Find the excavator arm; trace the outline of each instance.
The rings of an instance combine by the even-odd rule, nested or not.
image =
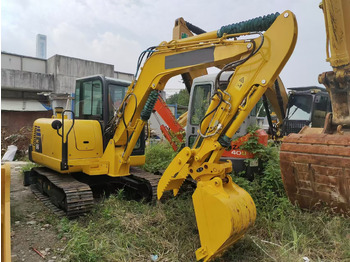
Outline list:
[[[329,61],[333,69],[333,72],[324,72],[319,77],[319,82],[325,85],[331,97],[332,109],[333,112],[331,121],[333,126],[341,125],[348,129],[350,125],[350,103],[349,99],[350,89],[350,17],[350,2],[341,0],[323,0],[320,6],[323,9],[325,24],[327,39],[327,47],[326,51],[327,55],[327,61]]]
[[[213,66],[220,67],[224,70],[235,70],[226,90],[217,89],[206,114],[201,123],[200,136],[192,149],[184,148],[171,163],[163,175],[158,185],[158,199],[167,190],[173,190],[176,195],[182,183],[188,175],[197,181],[197,188],[193,196],[194,205],[202,247],[196,252],[197,258],[206,261],[218,255],[243,236],[248,227],[254,223],[256,215],[255,205],[249,194],[232,182],[229,174],[233,168],[231,162],[220,162],[220,158],[225,148],[230,145],[230,139],[262,96],[273,84],[292,52],[296,43],[297,31],[296,19],[293,13],[287,11],[280,15],[276,14],[246,22],[238,29],[238,25],[230,25],[219,30],[168,43],[164,42],[158,46],[147,50],[148,57],[144,64],[138,79],[130,85],[119,112],[114,136],[109,142],[100,162],[108,165],[108,176],[124,176],[129,174],[130,155],[144,126],[149,118],[160,91],[171,77],[188,72]],[[257,23],[265,33],[249,33]]]
[[[216,61],[223,60],[227,63],[234,61],[235,72],[228,85],[226,90],[218,89],[201,123],[200,134],[193,148],[184,148],[175,158],[166,170],[158,185],[158,199],[162,196],[165,190],[173,190],[175,196],[188,174],[197,181],[197,188],[193,196],[194,205],[202,247],[196,251],[197,258],[206,261],[219,254],[229,246],[241,238],[248,227],[254,222],[256,214],[254,203],[248,194],[234,183],[229,175],[232,169],[231,162],[220,162],[219,160],[225,148],[229,146],[231,138],[252,109],[266,91],[271,89],[275,80],[294,49],[297,33],[297,25],[293,14],[289,10],[278,17],[269,29],[259,38],[251,42],[245,42],[233,41],[232,50],[230,45],[218,46],[214,55]],[[223,57],[230,53],[232,57],[230,62]],[[254,51],[242,53],[242,47]]]
[[[229,120],[234,115],[242,121],[256,103],[255,99],[257,93],[262,90],[260,97],[266,90],[253,85],[266,87],[275,80],[280,70],[275,72],[264,65],[272,61],[273,53],[277,58],[281,52],[283,43],[287,41],[276,33],[276,38],[275,42],[270,39],[269,31],[276,27],[280,27],[282,31],[289,32],[286,21],[294,19],[282,17],[278,19],[284,22],[279,26],[274,25],[263,35],[257,39],[233,40],[233,37],[238,37],[243,34],[231,34],[221,33],[220,38],[216,31],[195,36],[168,43],[164,42],[160,45],[147,51],[149,55],[143,66],[139,78],[130,85],[118,114],[119,118],[114,136],[109,142],[101,161],[109,163],[108,174],[112,176],[121,176],[129,174],[129,157],[145,124],[149,117],[158,96],[158,91],[163,90],[166,83],[173,76],[193,70],[207,68],[211,66],[222,66],[244,60],[243,67],[237,67],[235,75],[228,88],[231,98],[225,96],[224,101],[231,99],[232,104],[229,111],[223,110],[218,111],[223,118],[221,125],[227,129],[226,136],[231,137],[235,132],[232,127],[228,128]],[[269,72],[274,72],[271,79],[267,78]],[[208,110],[210,111],[217,105],[213,104]],[[247,85],[250,85],[249,89],[241,89]],[[287,61],[277,61],[282,64]],[[246,103],[247,99],[253,103]],[[232,85],[236,86],[233,90]],[[238,106],[242,107],[239,111]],[[293,37],[295,29],[293,28]],[[283,59],[287,60],[284,55]],[[238,124],[235,129],[239,128]]]

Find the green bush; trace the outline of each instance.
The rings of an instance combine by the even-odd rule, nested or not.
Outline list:
[[[174,152],[171,146],[167,143],[158,143],[156,144],[152,144],[147,147],[145,155],[146,155],[146,162],[144,166],[143,165],[143,169],[149,172],[153,172],[161,171],[165,170],[170,163],[176,155],[176,152]]]
[[[23,173],[29,171],[33,168],[35,167],[39,167],[41,165],[32,162],[28,162],[28,163],[24,165],[21,169],[22,174]]]
[[[259,127],[251,127],[247,129],[251,136],[240,148],[251,152],[255,154],[255,159],[260,159],[262,164],[262,172],[255,174],[255,179],[251,182],[241,177],[234,177],[234,181],[248,191],[252,196],[258,208],[274,208],[279,201],[285,202],[283,201],[287,200],[281,176],[279,161],[279,146],[272,142],[265,146],[258,142],[259,137],[257,136],[256,131]]]

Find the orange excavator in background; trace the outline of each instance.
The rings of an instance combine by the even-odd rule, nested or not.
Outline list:
[[[161,117],[166,124],[166,125],[161,124],[159,120],[157,119],[160,124],[160,129],[165,138],[166,138],[172,147],[174,151],[177,151],[179,146],[180,145],[184,143],[185,131],[184,129],[176,119],[175,117],[161,96],[159,95],[158,99],[154,107],[154,111],[161,116]]]
[[[297,134],[292,134],[284,138],[280,153],[280,166],[285,189],[291,202],[305,209],[312,209],[325,205],[337,212],[346,213],[350,211],[350,98],[350,0],[323,0],[320,6],[323,10],[327,37],[327,58],[334,70],[319,75],[319,82],[324,84],[330,95],[333,113],[327,114],[323,128],[311,128],[306,126]]]

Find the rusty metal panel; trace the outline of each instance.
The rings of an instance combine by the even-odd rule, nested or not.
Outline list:
[[[336,212],[344,213],[350,211],[350,134],[339,135],[319,134],[310,134],[306,135],[300,134],[291,134],[283,140],[280,153],[280,164],[282,177],[285,189],[290,200],[294,204],[306,209],[313,209],[319,207],[328,206]]]

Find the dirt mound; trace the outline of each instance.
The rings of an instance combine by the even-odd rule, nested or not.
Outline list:
[[[28,126],[24,127],[23,127],[15,133],[7,131],[5,128],[2,128],[1,133],[1,155],[2,157],[5,153],[9,145],[14,145],[18,147],[17,152],[15,158],[16,159],[21,159],[25,157],[27,155],[28,147],[30,143],[32,127],[26,127]]]

